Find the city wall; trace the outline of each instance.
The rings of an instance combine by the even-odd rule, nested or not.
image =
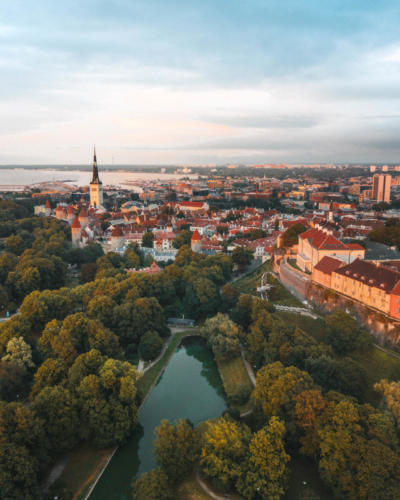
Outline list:
[[[345,296],[311,281],[310,276],[294,268],[283,259],[281,259],[279,269],[279,276],[282,283],[292,294],[301,301],[305,300],[312,305],[315,310],[322,314],[332,313],[339,309],[345,311],[353,317],[374,336],[378,344],[400,348],[400,321],[391,318],[383,313],[368,307],[358,301]]]

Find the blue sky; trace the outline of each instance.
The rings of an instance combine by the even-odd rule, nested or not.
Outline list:
[[[237,162],[256,163],[279,162],[400,162],[400,1],[332,0],[325,2],[310,0],[200,0],[145,0],[85,0],[68,2],[14,0],[2,4],[0,15],[0,163],[86,163],[90,161],[92,145],[97,145],[100,163],[169,163],[192,164]]]

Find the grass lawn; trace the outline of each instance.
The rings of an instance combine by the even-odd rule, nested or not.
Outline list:
[[[100,469],[104,466],[108,456],[112,450],[111,448],[99,450],[92,445],[85,443],[76,448],[71,451],[69,458],[63,471],[58,481],[60,485],[64,485],[73,493],[70,498],[76,500],[82,498]]]
[[[373,388],[374,383],[380,381],[381,379],[396,380],[400,380],[400,359],[388,353],[381,350],[376,346],[374,345],[372,349],[365,352],[352,354],[351,357],[363,366],[367,375],[369,389],[367,393],[367,400],[375,405],[380,401],[381,397]]]
[[[89,487],[92,482],[97,476],[112,449],[100,450],[88,444],[83,444],[72,451],[65,467],[59,479],[59,483],[66,486],[69,490],[73,492],[71,499],[76,500],[83,498]],[[189,333],[196,334],[196,330],[193,329],[177,333],[170,342],[166,351],[161,359],[141,377],[137,384],[139,394],[142,400],[150,390],[183,337]]]
[[[186,479],[178,488],[176,494],[177,492],[177,498],[181,500],[208,500],[213,497],[211,497],[206,493],[205,493],[197,482],[195,474],[193,474],[190,478]]]
[[[228,398],[232,395],[235,394],[238,388],[242,387],[250,393],[253,389],[252,383],[249,377],[245,366],[241,357],[239,356],[227,361],[216,361],[223,384],[225,392]],[[241,405],[233,405],[240,411],[247,411],[251,407],[248,402]]]
[[[266,262],[245,276],[242,277],[232,283],[239,291],[246,294],[250,294],[257,295],[256,287],[260,285],[262,275],[267,271],[271,270],[270,263]]]
[[[274,312],[274,317],[280,318],[284,320],[287,324],[297,326],[310,335],[319,342],[324,342],[324,338],[326,329],[325,322],[322,318],[314,319],[308,316],[304,316],[299,314],[293,313],[289,313],[281,311]]]
[[[353,359],[361,364],[366,372],[368,383],[368,390],[366,395],[367,401],[373,404],[377,404],[380,399],[380,395],[373,390],[374,383],[379,381],[384,378],[390,380],[400,380],[400,359],[394,354],[390,354],[389,348],[386,353],[374,345],[371,349],[364,352],[356,352],[349,355]],[[309,317],[283,312],[277,312],[273,315],[281,318],[289,324],[298,326],[305,332],[311,335],[319,342],[324,342],[326,329],[325,322],[322,318],[315,320]]]

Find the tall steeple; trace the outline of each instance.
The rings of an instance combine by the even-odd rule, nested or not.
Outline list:
[[[90,205],[97,208],[102,206],[103,202],[103,190],[102,183],[99,178],[98,171],[96,151],[94,147],[93,165],[92,174],[92,180],[90,183]]]
[[[101,182],[98,175],[98,168],[97,164],[96,151],[94,146],[93,166],[92,173],[92,183],[101,183]]]

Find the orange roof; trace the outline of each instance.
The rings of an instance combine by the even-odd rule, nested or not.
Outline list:
[[[121,230],[119,226],[116,226],[113,230],[111,234],[111,237],[121,237],[123,236],[123,232]]]
[[[74,210],[72,206],[73,205],[69,205],[68,210],[68,215],[74,215]]]
[[[74,229],[80,229],[81,227],[81,225],[77,216],[75,216],[75,218],[73,222],[71,227]]]
[[[340,267],[344,265],[343,261],[334,258],[329,256],[325,256],[319,261],[317,265],[314,266],[314,269],[322,272],[325,274],[329,274],[330,276],[332,272],[337,270]]]
[[[336,270],[335,272],[342,275],[357,281],[362,282],[371,287],[378,288],[383,290],[388,293],[392,292],[397,294],[399,293],[400,279],[400,273],[396,271],[387,268],[383,266],[379,266],[371,262],[359,259],[356,259],[355,261]]]
[[[51,208],[50,202],[49,199],[47,199],[45,205],[46,208]]]
[[[191,236],[191,241],[200,241],[201,239],[200,235],[197,229],[193,232],[192,238]]]

